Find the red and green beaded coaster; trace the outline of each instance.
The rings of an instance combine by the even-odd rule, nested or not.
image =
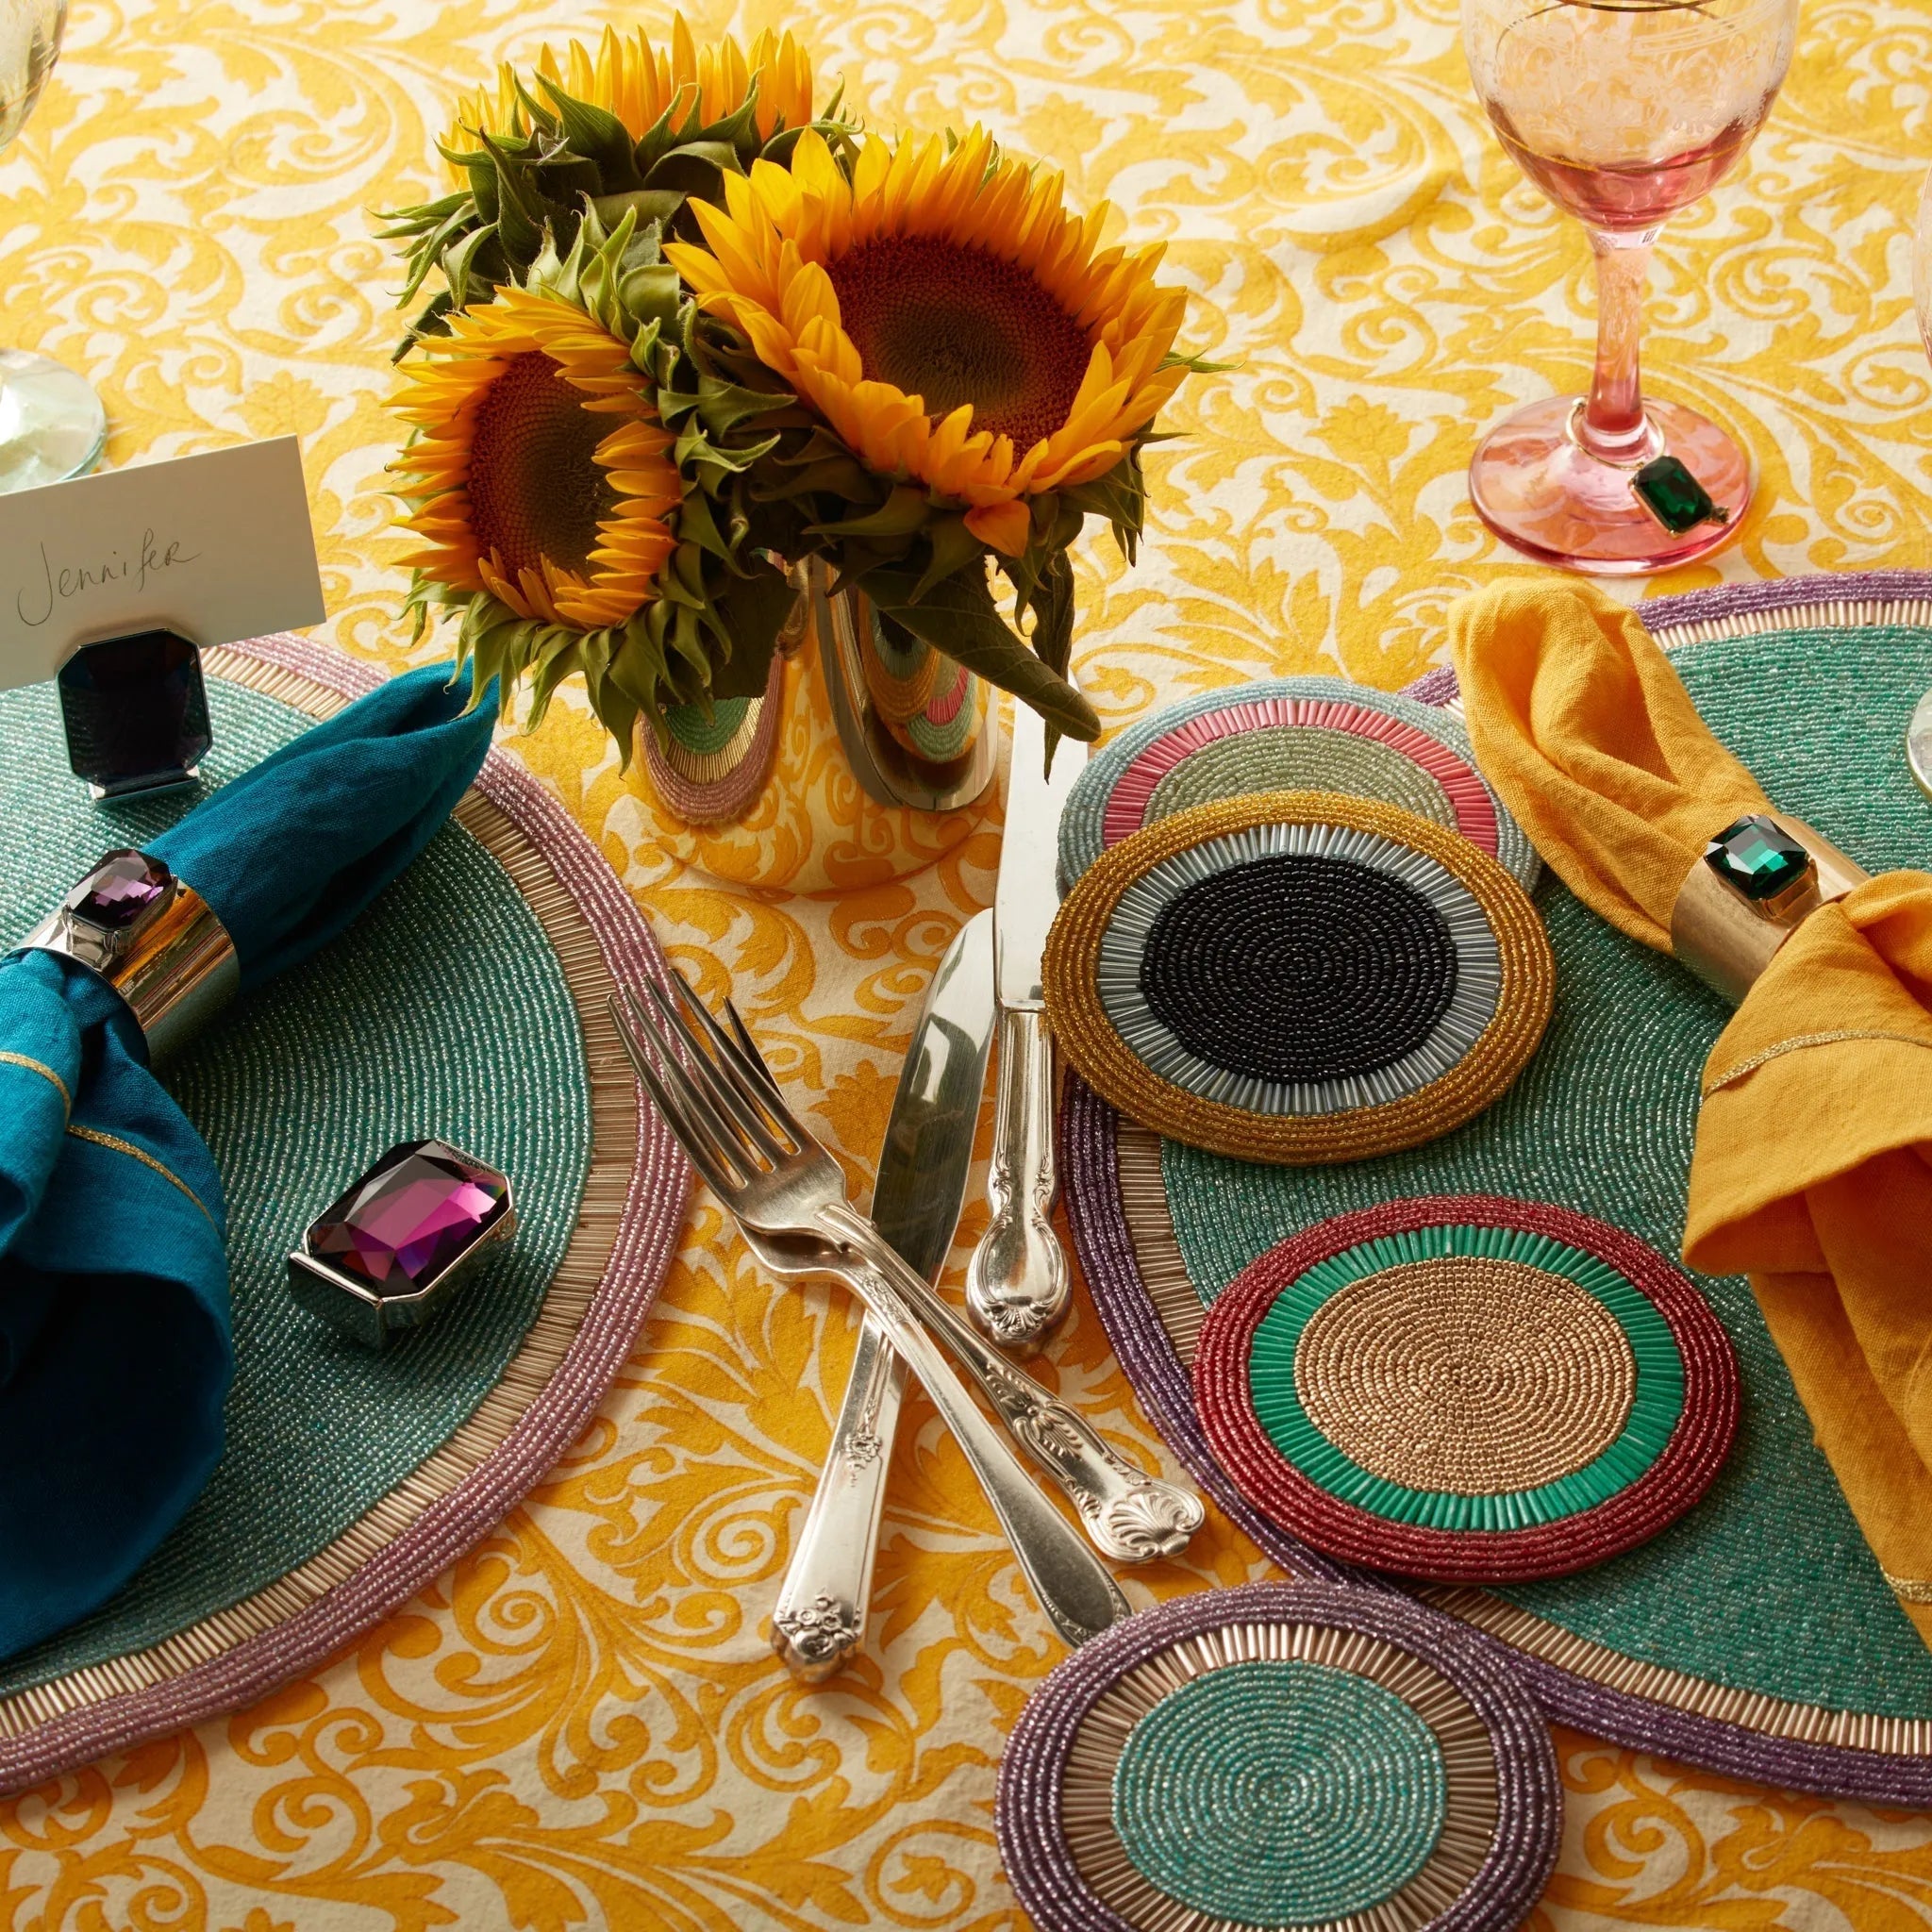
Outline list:
[[[1412,1198],[1324,1222],[1270,1250],[1238,1275],[1207,1316],[1193,1370],[1195,1403],[1214,1453],[1242,1494],[1282,1529],[1343,1560],[1440,1581],[1497,1582],[1569,1574],[1647,1541],[1694,1504],[1722,1467],[1737,1427],[1739,1378],[1733,1349],[1722,1325],[1684,1274],[1652,1248],[1607,1224],[1557,1208],[1491,1195]]]

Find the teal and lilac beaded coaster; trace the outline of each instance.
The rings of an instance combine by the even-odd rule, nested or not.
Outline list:
[[[1024,1907],[1044,1932],[1160,1932],[1184,1925],[1418,1932],[1426,1925],[1473,1932],[1515,1925],[1536,1898],[1554,1860],[1562,1800],[1541,1714],[1511,1676],[1467,1631],[1392,1594],[1309,1584],[1263,1584],[1178,1599],[1130,1619],[1082,1647],[1036,1693],[1016,1726],[1002,1766],[996,1822],[1005,1866]]]

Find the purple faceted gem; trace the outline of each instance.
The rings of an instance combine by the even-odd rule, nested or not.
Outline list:
[[[112,853],[103,861],[93,885],[74,909],[90,924],[105,929],[117,930],[129,926],[165,895],[174,881],[167,866],[134,850]]]
[[[411,1295],[440,1275],[499,1221],[508,1207],[509,1190],[506,1176],[434,1139],[396,1146],[339,1199],[309,1230],[308,1250],[339,1272],[367,1285],[378,1296]]]

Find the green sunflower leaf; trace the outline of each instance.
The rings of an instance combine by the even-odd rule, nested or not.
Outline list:
[[[941,517],[930,524],[926,531],[931,546],[930,558],[911,594],[911,601],[917,603],[938,582],[962,571],[977,557],[984,556],[986,546],[967,529],[963,516]]]
[[[606,193],[619,193],[642,188],[643,183],[636,169],[634,142],[622,123],[607,110],[574,97],[549,76],[540,75],[537,79],[550,99],[562,139],[571,150],[599,169]]]
[[[894,487],[884,504],[875,508],[834,522],[808,526],[808,534],[840,540],[908,537],[922,531],[931,519],[931,509],[924,491],[908,486]]]
[[[903,569],[874,567],[856,579],[879,610],[911,633],[1032,707],[1064,735],[1088,742],[1099,737],[1100,720],[1085,698],[1044,662],[1000,618],[983,575],[967,571],[940,582],[915,602],[916,575]]]
[[[698,389],[698,411],[708,429],[717,435],[725,435],[752,417],[767,415],[773,411],[795,408],[797,399],[789,392],[753,390],[711,375],[701,376]]]

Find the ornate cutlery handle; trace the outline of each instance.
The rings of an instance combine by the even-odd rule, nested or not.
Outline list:
[[[1064,1317],[1071,1299],[1070,1271],[1050,1218],[1058,1189],[1053,1133],[1053,1046],[1043,1010],[1016,1007],[1001,1011],[993,1149],[987,1185],[993,1219],[969,1262],[965,1295],[969,1311],[983,1333],[1007,1347],[1036,1345]]]
[[[817,1682],[838,1671],[860,1643],[869,1600],[891,1455],[907,1373],[875,1316],[866,1314],[827,1458],[786,1575],[773,1621],[772,1645],[794,1674],[807,1682]]]
[[[812,1272],[832,1271],[860,1296],[909,1369],[920,1380],[976,1474],[1040,1602],[1064,1641],[1075,1646],[1129,1614],[1129,1607],[1113,1580],[1065,1518],[1029,1477],[1005,1437],[989,1423],[908,1303],[906,1283],[930,1301],[936,1299],[917,1274],[874,1233],[870,1223],[843,1208],[869,1239],[869,1246],[847,1241],[810,1267]]]
[[[1095,1546],[1119,1562],[1133,1563],[1176,1555],[1205,1520],[1204,1506],[1191,1491],[1145,1474],[1122,1458],[1080,1414],[1024,1374],[992,1349],[884,1242],[870,1223],[845,1203],[821,1209],[819,1224],[829,1238],[884,1275],[910,1312],[940,1339],[982,1390],[1015,1439],[1074,1504]]]

